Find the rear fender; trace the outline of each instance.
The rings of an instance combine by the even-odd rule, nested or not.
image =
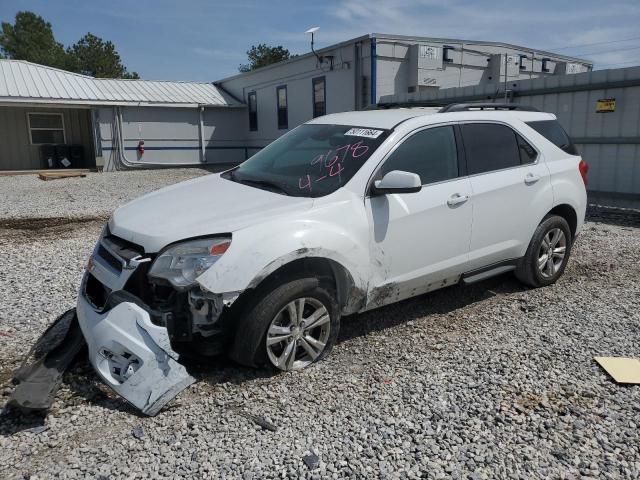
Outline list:
[[[568,158],[552,161],[547,163],[549,169],[554,198],[553,206],[555,207],[559,205],[566,204],[570,206],[575,210],[577,219],[576,234],[579,233],[584,222],[587,204],[587,196],[586,189],[579,171],[578,166],[581,158],[577,156],[573,156]]]

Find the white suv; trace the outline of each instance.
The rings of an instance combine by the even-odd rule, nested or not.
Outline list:
[[[153,399],[144,388],[160,391],[159,374],[169,391],[188,382],[177,357],[190,353],[210,355],[225,353],[244,365],[270,365],[282,370],[298,370],[326,356],[338,337],[340,317],[388,304],[462,281],[469,283],[512,270],[528,286],[537,287],[554,283],[564,271],[574,239],[583,225],[586,203],[586,167],[553,115],[509,105],[454,105],[441,110],[421,108],[351,112],[328,115],[300,125],[234,169],[181,183],[146,195],[116,210],[99,240],[82,283],[77,310],[93,364],[107,383],[136,405],[149,409]]]

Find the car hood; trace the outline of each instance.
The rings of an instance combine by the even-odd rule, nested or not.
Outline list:
[[[193,237],[230,232],[300,210],[309,209],[314,201],[310,198],[288,196],[237,183],[223,178],[218,174],[211,174],[167,187],[143,196],[117,209],[109,222],[109,229],[112,234],[143,247],[147,253],[154,253],[171,243]]]

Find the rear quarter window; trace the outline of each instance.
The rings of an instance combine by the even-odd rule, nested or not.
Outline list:
[[[533,129],[567,153],[574,155],[578,155],[578,151],[568,135],[557,120],[545,120],[541,121],[537,121],[525,122]]]

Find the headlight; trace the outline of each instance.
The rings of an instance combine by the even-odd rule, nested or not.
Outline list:
[[[231,245],[231,238],[213,238],[188,241],[171,246],[160,254],[153,263],[149,272],[150,277],[168,280],[174,287],[183,288],[189,286],[194,283],[196,278],[213,265]]]

